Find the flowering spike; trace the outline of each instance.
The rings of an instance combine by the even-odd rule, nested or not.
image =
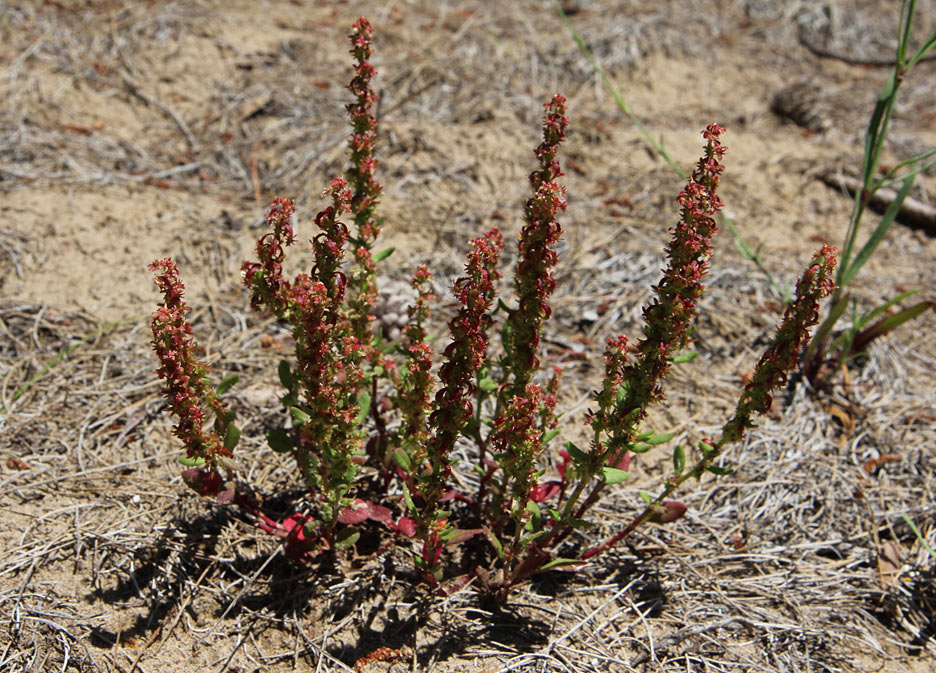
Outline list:
[[[514,377],[511,386],[500,395],[502,405],[507,403],[509,394],[522,394],[539,364],[537,353],[542,323],[552,314],[548,301],[557,284],[551,272],[558,258],[553,246],[560,240],[562,229],[555,216],[567,207],[565,188],[556,181],[563,174],[556,156],[560,144],[564,138],[569,119],[565,116],[565,98],[557,94],[545,107],[547,112],[543,118],[543,142],[533,151],[540,163],[540,169],[530,174],[530,183],[534,193],[524,207],[525,222],[518,245],[519,259],[515,273],[515,293],[518,305],[508,318],[505,332],[505,358],[502,366]]]
[[[316,225],[323,231],[311,240],[316,262],[312,275],[326,286],[330,300],[339,304],[344,298],[346,278],[340,270],[344,255],[344,248],[349,236],[348,228],[337,219],[343,213],[348,212],[351,195],[345,180],[339,177],[334,179],[322,196],[332,196],[333,204],[317,214],[315,219]]]
[[[346,106],[352,127],[352,134],[349,141],[350,163],[347,173],[350,190],[349,206],[356,228],[354,255],[355,265],[350,274],[350,283],[353,289],[348,303],[354,335],[369,348],[368,358],[375,367],[382,359],[376,349],[370,348],[372,311],[378,295],[376,273],[370,249],[381,231],[375,214],[382,188],[375,178],[378,163],[373,156],[378,137],[375,107],[378,99],[370,83],[376,72],[368,60],[373,54],[371,40],[375,31],[367,20],[361,16],[353,25],[349,36],[352,46],[351,52],[355,60],[355,75],[348,88],[356,99]]]
[[[348,170],[348,177],[353,193],[351,208],[362,245],[369,248],[379,233],[379,228],[374,220],[374,212],[382,189],[374,177],[378,164],[372,155],[377,141],[377,121],[373,113],[378,99],[369,82],[377,72],[368,61],[373,52],[371,40],[375,31],[367,20],[362,17],[355,22],[349,35],[352,45],[351,52],[356,60],[355,75],[348,88],[355,97],[354,101],[346,106],[354,131],[349,142],[351,153],[351,164]]]
[[[727,149],[719,142],[724,129],[716,124],[710,124],[702,134],[706,141],[705,150],[679,200],[682,207],[680,220],[672,230],[673,237],[667,248],[669,263],[659,284],[654,287],[656,296],[644,310],[645,337],[638,343],[636,361],[627,367],[623,377],[627,382],[623,399],[616,405],[615,414],[620,429],[627,433],[644,417],[649,403],[662,399],[662,379],[670,365],[669,358],[688,344],[690,328],[696,313],[696,305],[704,291],[702,280],[708,269],[708,261],[711,255],[711,241],[718,228],[714,217],[723,205],[716,192],[723,167],[719,162]]]
[[[439,371],[442,387],[435,395],[435,408],[428,420],[433,433],[427,443],[427,454],[430,470],[423,478],[422,494],[426,504],[419,522],[420,535],[427,541],[439,519],[437,509],[451,471],[449,457],[457,439],[471,418],[474,409],[470,399],[475,390],[474,377],[485,361],[488,341],[489,311],[496,295],[495,284],[500,275],[496,268],[504,243],[500,232],[495,228],[484,235],[473,240],[465,275],[458,279],[453,286],[453,293],[463,308],[449,323],[452,340],[444,352],[445,360]]]
[[[537,485],[535,462],[542,449],[541,440],[540,413],[544,404],[542,388],[530,383],[522,396],[514,396],[501,416],[494,420],[494,428],[489,440],[495,452],[494,456],[503,471],[505,487],[501,495],[500,512],[494,512],[495,518],[512,516],[518,526],[523,526],[528,518],[527,504],[533,497],[533,492]]]
[[[724,437],[717,446],[741,439],[746,428],[751,427],[753,414],[762,414],[769,410],[772,402],[771,392],[787,383],[787,372],[794,368],[802,351],[809,339],[809,327],[818,323],[820,301],[832,293],[835,287],[832,275],[837,261],[835,248],[825,245],[817,252],[796,286],[796,299],[786,308],[783,319],[771,345],[762,355],[755,368],[753,376],[742,392],[734,416],[723,428]]]
[[[275,315],[282,317],[286,309],[286,298],[289,292],[289,282],[282,279],[282,263],[284,256],[284,248],[290,246],[294,241],[294,231],[290,223],[295,213],[295,203],[290,199],[282,198],[273,201],[266,217],[266,226],[272,230],[262,236],[257,243],[257,253],[259,262],[245,262],[242,267],[244,285],[252,290],[251,304],[253,308],[258,310],[265,305]]]
[[[163,395],[178,420],[172,431],[183,443],[189,458],[200,458],[205,461],[211,474],[216,472],[218,459],[231,453],[223,444],[215,432],[206,432],[203,428],[206,418],[203,405],[210,407],[222,425],[228,417],[227,412],[206,379],[209,367],[195,357],[196,344],[186,315],[190,310],[184,300],[184,286],[179,277],[178,268],[169,257],[149,264],[149,269],[156,274],[155,283],[163,295],[163,304],[154,312],[151,324],[154,350],[161,363],[156,372],[166,385]]]
[[[409,343],[406,349],[408,361],[407,374],[402,383],[400,393],[400,407],[403,418],[402,429],[405,442],[412,447],[410,475],[417,474],[421,469],[425,461],[425,446],[429,436],[427,419],[431,404],[432,381],[430,375],[432,364],[432,349],[426,342],[426,326],[429,315],[429,304],[435,297],[431,289],[432,277],[426,266],[419,266],[411,282],[412,287],[417,291],[416,302],[408,308],[409,323],[406,329],[406,335]]]

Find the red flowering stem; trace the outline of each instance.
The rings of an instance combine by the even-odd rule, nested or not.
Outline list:
[[[347,189],[347,182],[341,177],[333,179],[329,188],[325,190],[324,195],[331,195],[333,204],[317,214],[314,222],[322,231],[312,239],[312,246],[316,261],[312,275],[326,286],[328,295],[337,308],[344,300],[347,279],[341,268],[344,256],[344,248],[349,236],[348,228],[337,218],[350,210],[351,191]]]
[[[273,202],[266,218],[266,224],[271,230],[259,239],[257,245],[258,262],[246,262],[241,266],[244,277],[244,285],[252,290],[251,306],[258,310],[265,306],[271,312],[281,318],[285,316],[290,285],[282,277],[282,263],[284,256],[284,249],[292,244],[295,239],[291,223],[295,210],[294,201],[284,198]]]
[[[637,425],[645,418],[649,404],[663,399],[662,380],[670,365],[670,358],[690,342],[689,330],[696,314],[696,305],[705,290],[702,281],[708,270],[712,239],[718,229],[714,216],[723,205],[716,191],[724,167],[719,163],[727,149],[719,141],[725,129],[711,123],[702,134],[707,142],[704,155],[699,161],[686,187],[678,198],[682,207],[680,221],[672,231],[673,237],[667,248],[669,263],[659,284],[654,288],[656,296],[644,310],[645,337],[639,341],[633,363],[625,368],[622,377],[626,382],[626,395],[615,405],[610,449],[618,449],[630,442]]]
[[[465,275],[457,280],[453,287],[453,294],[463,307],[449,323],[452,340],[444,352],[445,360],[439,371],[441,386],[435,397],[435,409],[428,419],[432,434],[426,446],[429,472],[421,477],[421,491],[425,504],[418,518],[418,534],[429,544],[424,554],[424,561],[433,565],[437,562],[440,551],[440,525],[446,517],[439,510],[438,505],[451,472],[449,457],[461,432],[472,417],[473,410],[471,398],[475,391],[474,381],[476,373],[486,361],[490,318],[488,314],[496,295],[495,284],[500,275],[496,267],[504,244],[500,232],[495,228],[483,236],[473,240]]]
[[[303,397],[308,418],[298,429],[297,451],[307,482],[321,491],[326,507],[325,528],[326,537],[330,537],[339,514],[352,501],[346,496],[357,473],[354,457],[361,453],[363,435],[358,423],[360,412],[358,401],[364,381],[362,366],[367,349],[356,336],[343,308],[347,280],[341,269],[349,229],[336,218],[348,211],[351,195],[344,178],[335,178],[326,193],[332,196],[333,204],[318,214],[315,220],[322,232],[312,240],[316,261],[311,277],[300,276],[294,285],[291,303],[295,306],[294,332],[297,344],[298,374],[303,386]]]
[[[551,273],[557,261],[557,254],[554,249],[561,237],[562,229],[556,218],[558,212],[566,210],[565,188],[556,181],[563,174],[556,156],[568,124],[564,97],[557,95],[545,106],[546,113],[543,119],[543,142],[533,151],[540,163],[540,169],[531,173],[529,179],[534,194],[524,206],[525,225],[522,230],[518,246],[519,258],[515,272],[514,286],[518,305],[510,314],[505,325],[505,357],[503,363],[505,377],[512,376],[512,383],[500,393],[498,400],[503,408],[508,402],[511,395],[522,395],[539,364],[537,354],[542,324],[551,314],[549,299],[557,283]]]
[[[578,502],[588,486],[611,459],[615,463],[621,459],[634,439],[650,404],[663,399],[662,380],[670,365],[669,358],[689,343],[689,330],[696,313],[696,305],[704,290],[702,280],[708,269],[712,238],[718,229],[714,216],[722,206],[716,190],[724,167],[719,163],[727,148],[719,142],[724,129],[712,123],[702,133],[706,143],[703,154],[679,200],[681,207],[680,220],[672,230],[673,237],[667,247],[669,262],[658,285],[654,287],[656,296],[644,310],[645,335],[635,349],[635,358],[629,360],[626,340],[611,341],[606,352],[607,372],[613,378],[597,397],[600,411],[589,420],[595,432],[595,439],[586,465],[577,466],[577,484],[562,508],[561,519],[539,543],[540,550],[557,545],[571,533],[570,517],[580,520],[597,499],[606,482],[598,480],[582,503]],[[520,570],[534,572],[529,564],[523,564]],[[601,439],[602,432],[611,435],[606,442]]]
[[[154,312],[151,324],[154,350],[161,363],[156,372],[166,385],[163,394],[178,421],[172,432],[184,443],[188,458],[200,458],[204,460],[209,474],[216,474],[219,458],[230,455],[216,432],[205,432],[205,406],[211,408],[217,418],[216,427],[223,435],[229,419],[228,413],[206,378],[210,367],[195,357],[196,344],[186,315],[190,310],[184,300],[184,286],[180,279],[177,267],[171,259],[167,258],[151,263],[148,268],[156,274],[155,283],[163,294],[163,303]]]
[[[252,304],[269,310],[292,324],[296,347],[298,389],[302,402],[293,413],[294,428],[293,451],[307,486],[323,500],[326,539],[332,535],[338,513],[352,501],[346,495],[356,474],[355,456],[360,452],[363,437],[358,422],[359,411],[358,400],[363,384],[362,363],[365,357],[365,347],[354,333],[344,307],[347,279],[341,269],[349,231],[338,218],[349,211],[352,196],[344,178],[336,178],[325,192],[334,202],[316,216],[315,221],[321,232],[311,241],[316,262],[310,275],[300,274],[291,283],[282,278],[283,247],[294,242],[294,233],[289,223],[294,210],[293,202],[286,200],[275,201],[266,220],[273,230],[258,241],[258,262],[244,264],[244,283],[253,290]]]
[[[503,383],[498,390],[494,419],[506,428],[513,428],[510,409],[526,414],[523,423],[533,429],[532,420],[545,411],[530,407],[529,385],[539,366],[538,352],[542,323],[551,316],[549,299],[557,284],[551,272],[558,259],[554,246],[560,241],[562,230],[556,216],[567,207],[565,188],[556,181],[563,175],[557,154],[569,122],[566,116],[566,98],[556,94],[544,107],[546,112],[543,118],[543,141],[534,151],[541,167],[530,174],[529,179],[533,194],[524,205],[524,224],[518,244],[518,260],[514,275],[514,290],[518,307],[509,313],[502,332],[504,355],[500,362],[503,372]],[[529,483],[529,470],[525,468],[516,473],[511,471],[518,465],[507,456],[526,454],[530,448],[524,443],[514,448],[505,443],[512,431],[500,434],[497,461],[509,467],[501,473],[500,494],[493,494],[492,507],[496,510],[493,514],[496,528],[504,523],[517,502],[508,492],[528,494],[534,484]],[[491,473],[486,454],[488,443],[479,437],[479,464],[485,471],[482,475],[477,502],[479,511],[483,511]],[[519,505],[522,516],[526,516],[526,499]],[[544,399],[538,386],[536,400]]]
[[[680,517],[685,511],[685,504],[665,501],[688,479],[694,477],[698,479],[711,467],[727,445],[741,440],[746,429],[753,427],[753,416],[768,412],[772,403],[771,393],[787,383],[787,372],[795,368],[800,354],[809,340],[809,328],[818,323],[820,302],[831,294],[835,287],[832,276],[837,261],[835,249],[824,245],[814,256],[812,261],[797,284],[795,301],[785,310],[782,322],[772,342],[759,360],[751,380],[741,393],[734,415],[723,426],[720,438],[715,442],[704,444],[701,457],[692,468],[668,480],[662,492],[636,517],[622,530],[610,539],[587,552],[582,558],[588,559],[608,549],[631,533],[644,522],[656,520],[664,523]]]
[[[722,438],[715,447],[740,440],[747,428],[752,427],[751,417],[755,414],[764,414],[772,405],[771,392],[787,383],[787,374],[795,365],[809,338],[808,328],[818,323],[819,302],[831,294],[835,287],[831,276],[837,261],[835,248],[826,245],[814,255],[812,262],[797,283],[795,301],[785,310],[784,317],[772,344],[761,356],[751,380],[743,390],[734,416],[722,429]]]
[[[349,36],[352,46],[351,52],[355,60],[355,75],[348,88],[355,98],[346,108],[352,125],[352,135],[349,141],[351,154],[347,177],[351,189],[350,208],[355,224],[354,254],[355,266],[350,279],[354,291],[348,301],[354,335],[369,348],[369,358],[375,366],[381,357],[376,349],[370,349],[372,310],[378,295],[376,276],[371,250],[380,230],[375,212],[382,189],[375,177],[378,164],[373,155],[377,140],[377,124],[375,109],[378,98],[370,83],[376,72],[368,60],[373,54],[371,42],[374,30],[367,20],[361,16],[353,25]]]
[[[432,359],[432,349],[426,342],[427,335],[426,328],[430,313],[429,304],[435,297],[431,289],[432,277],[426,266],[419,266],[410,284],[417,292],[416,302],[408,308],[409,322],[405,332],[408,340],[407,351],[407,373],[400,387],[399,405],[402,416],[402,449],[406,454],[410,464],[408,474],[410,485],[414,487],[413,477],[421,472],[426,460],[426,445],[429,439],[429,431],[427,420],[431,406],[432,381],[431,377]]]
[[[353,193],[351,208],[359,238],[358,244],[370,249],[380,230],[374,218],[375,211],[382,188],[374,178],[378,164],[372,155],[377,141],[377,122],[374,111],[378,98],[369,83],[377,72],[368,61],[374,52],[370,43],[375,31],[367,20],[361,16],[353,25],[350,37],[352,45],[351,52],[356,60],[355,75],[348,88],[356,99],[346,106],[353,128],[353,134],[349,142],[351,161],[347,174]]]
[[[524,527],[531,515],[527,508],[533,490],[537,484],[535,462],[542,450],[540,421],[543,393],[539,385],[529,384],[523,396],[513,396],[502,415],[494,421],[494,428],[489,440],[503,475],[500,493],[496,493],[492,505],[492,526],[498,534],[506,521],[512,519],[514,523],[514,534],[510,548],[505,550],[508,564],[519,554],[521,536],[524,532]]]

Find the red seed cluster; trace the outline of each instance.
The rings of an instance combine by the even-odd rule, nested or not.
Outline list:
[[[504,242],[497,228],[472,241],[473,250],[469,253],[465,276],[457,280],[452,292],[463,307],[449,323],[452,340],[444,352],[446,360],[438,372],[442,385],[435,398],[436,410],[430,417],[430,423],[434,430],[429,457],[438,456],[447,474],[448,466],[445,459],[474,410],[470,398],[474,391],[474,378],[477,371],[485,363],[488,340],[489,312],[496,295],[496,282],[501,277],[496,267]]]
[[[725,428],[725,442],[731,442],[741,438],[746,428],[751,426],[751,417],[756,414],[762,414],[770,409],[772,402],[771,392],[787,383],[787,372],[794,368],[809,338],[809,328],[819,322],[819,303],[834,291],[835,285],[832,277],[837,261],[835,248],[824,245],[814,256],[809,266],[798,281],[796,288],[796,299],[786,308],[783,319],[771,345],[762,355],[755,368],[753,376],[742,392],[735,415]]]
[[[718,182],[725,167],[719,163],[727,149],[719,140],[725,129],[715,124],[711,124],[702,132],[706,142],[705,150],[679,200],[682,207],[680,221],[672,230],[673,237],[667,247],[669,263],[659,284],[654,287],[656,296],[644,310],[645,336],[638,345],[634,364],[630,365],[625,375],[628,382],[627,394],[615,411],[620,423],[631,426],[642,418],[650,401],[662,399],[662,379],[670,365],[669,358],[687,345],[690,339],[689,330],[696,313],[696,306],[704,291],[702,280],[708,269],[712,238],[719,228],[714,217],[723,205],[717,194]]]
[[[544,395],[540,385],[531,384],[526,387],[523,395],[516,395],[512,397],[504,413],[494,421],[494,429],[489,440],[494,450],[496,459],[505,474],[510,476],[510,493],[505,495],[502,505],[505,515],[509,515],[515,503],[520,503],[520,509],[525,511],[525,503],[531,499],[532,493],[537,484],[535,460],[542,451],[541,438],[542,434],[541,413],[544,406]],[[550,403],[554,406],[555,400]]]
[[[353,128],[353,134],[349,144],[351,151],[351,165],[348,171],[348,176],[353,192],[351,208],[359,234],[365,247],[369,247],[380,231],[373,215],[382,189],[374,177],[379,163],[372,157],[377,140],[377,122],[374,111],[378,98],[369,84],[376,72],[368,60],[373,52],[371,41],[374,31],[369,22],[361,16],[353,25],[351,34],[352,52],[356,62],[355,75],[348,88],[355,97],[354,101],[346,106]]]
[[[161,363],[156,374],[166,383],[163,394],[178,421],[172,431],[182,441],[190,458],[203,457],[211,470],[215,469],[218,457],[230,454],[214,432],[207,432],[203,429],[206,419],[203,405],[208,405],[220,418],[227,414],[205,377],[209,366],[195,358],[195,344],[191,328],[186,318],[189,308],[184,301],[184,287],[175,264],[171,259],[167,258],[151,263],[148,268],[156,274],[155,283],[163,295],[163,304],[155,310],[152,320],[153,348]]]
[[[403,419],[403,427],[407,437],[412,439],[415,455],[411,457],[416,472],[420,469],[425,458],[425,443],[428,438],[427,418],[431,407],[432,380],[431,375],[433,350],[426,342],[426,327],[429,317],[429,303],[436,298],[431,288],[432,277],[426,266],[419,266],[411,281],[411,285],[417,292],[416,302],[408,308],[409,321],[406,331],[408,343],[406,350],[408,360],[407,369],[408,375],[402,387],[400,397],[400,408]]]
[[[557,261],[557,254],[553,248],[560,240],[562,229],[555,217],[567,207],[565,188],[556,181],[563,173],[556,157],[560,143],[564,140],[568,120],[565,114],[565,98],[557,94],[545,107],[547,112],[543,118],[543,141],[534,152],[542,167],[529,176],[534,195],[524,204],[525,223],[518,246],[519,258],[515,274],[515,290],[518,306],[508,319],[505,366],[514,377],[511,390],[515,394],[521,394],[539,364],[537,354],[542,323],[552,314],[548,301],[557,284],[551,272]]]
[[[423,554],[426,560],[436,562],[440,553],[439,531],[445,528],[445,518],[438,510],[438,505],[446,487],[446,482],[451,473],[449,457],[457,439],[472,417],[473,409],[471,398],[475,391],[474,380],[477,372],[486,361],[488,340],[489,312],[496,295],[496,283],[500,276],[497,268],[500,252],[503,248],[503,237],[496,227],[484,235],[473,240],[465,274],[454,283],[453,293],[463,308],[448,324],[452,340],[444,352],[445,361],[439,371],[441,386],[435,397],[435,409],[428,418],[432,433],[426,444],[426,456],[430,470],[420,479],[424,504],[418,523],[420,534],[426,542]]]
[[[271,230],[260,238],[257,243],[258,262],[245,262],[242,266],[245,285],[253,290],[252,307],[259,310],[264,305],[268,306],[272,312],[278,314],[285,310],[286,295],[289,291],[289,283],[282,278],[282,263],[284,256],[284,249],[294,243],[294,233],[291,222],[295,212],[295,205],[292,199],[282,198],[272,202],[266,218],[266,224]]]

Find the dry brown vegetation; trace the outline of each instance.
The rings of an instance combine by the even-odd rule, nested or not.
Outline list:
[[[249,311],[236,271],[251,250],[267,202],[279,195],[297,196],[305,239],[322,189],[345,165],[346,29],[365,13],[376,29],[385,243],[398,249],[380,270],[390,305],[416,263],[429,263],[442,288],[459,272],[468,239],[493,223],[516,235],[543,101],[556,91],[568,96],[572,129],[564,154],[570,200],[545,363],[564,366],[568,415],[581,418],[600,371],[604,338],[639,331],[640,307],[659,271],[667,229],[676,219],[679,178],[646,147],[602,86],[548,2],[439,2],[69,1],[0,2],[0,462],[0,671],[343,671],[374,652],[364,670],[504,671],[930,671],[936,667],[934,563],[899,515],[906,511],[935,547],[936,374],[933,312],[878,344],[821,399],[799,386],[777,400],[774,414],[729,456],[737,474],[684,492],[690,513],[674,526],[647,529],[582,572],[544,574],[498,609],[480,601],[472,583],[446,599],[426,600],[403,552],[380,548],[378,531],[335,567],[291,565],[275,543],[232,510],[198,498],[181,484],[175,443],[155,378],[146,317],[157,298],[145,265],[157,257],[174,256],[189,286],[195,329],[218,375],[241,374],[235,403],[244,428],[239,457],[271,514],[284,515],[302,506],[303,494],[285,462],[267,450],[262,432],[278,418],[275,364],[290,348],[284,328]],[[736,225],[787,283],[821,241],[842,240],[851,200],[817,179],[831,171],[857,172],[865,120],[888,71],[898,5],[861,0],[662,2],[571,0],[563,5],[634,111],[686,168],[699,153],[699,131],[711,120],[728,127],[723,198]],[[762,276],[739,257],[722,231],[699,324],[696,361],[674,371],[668,402],[651,421],[693,442],[717,428],[777,319],[779,304]],[[936,242],[924,231],[897,225],[854,285],[864,309],[907,289],[936,289]],[[936,146],[936,67],[924,62],[902,91],[887,162]],[[639,507],[636,487],[655,483],[664,467],[652,458],[640,461],[636,479],[594,510],[604,533]],[[770,110],[775,95],[808,79],[800,127]],[[936,179],[922,175],[915,198],[932,206]],[[69,352],[20,395],[21,386],[65,351]],[[933,2],[919,3],[923,24],[935,15]]]

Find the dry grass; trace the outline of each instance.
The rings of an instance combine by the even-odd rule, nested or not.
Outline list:
[[[603,338],[619,332],[639,333],[640,308],[659,272],[666,226],[675,219],[678,180],[646,151],[611,103],[550,8],[542,3],[383,3],[375,7],[178,1],[149,3],[22,3],[1,5],[0,186],[5,202],[0,244],[0,324],[0,639],[0,671],[227,671],[346,670],[379,646],[404,650],[405,660],[371,664],[366,670],[511,671],[928,671],[936,663],[934,563],[899,516],[906,511],[935,547],[936,397],[932,314],[874,348],[828,397],[817,398],[799,384],[777,399],[776,412],[728,456],[734,476],[701,482],[683,495],[691,511],[678,525],[647,529],[581,573],[549,573],[519,590],[506,607],[481,602],[472,581],[445,600],[425,597],[401,550],[379,548],[379,531],[338,565],[295,566],[281,556],[275,541],[232,510],[201,500],[182,486],[169,419],[163,412],[144,316],[106,328],[105,319],[146,312],[154,298],[140,260],[173,253],[191,286],[195,329],[218,375],[241,374],[234,403],[245,430],[239,451],[244,473],[274,518],[305,507],[290,466],[265,448],[264,430],[280,421],[274,365],[290,348],[283,327],[250,313],[235,279],[267,199],[296,194],[307,219],[328,176],[342,169],[346,129],[340,112],[348,66],[341,35],[362,10],[377,27],[386,241],[399,247],[384,268],[383,287],[405,280],[413,264],[429,262],[442,286],[458,272],[467,238],[494,223],[515,234],[542,100],[558,89],[571,99],[573,130],[565,160],[571,197],[553,322],[545,339],[548,364],[562,363],[572,433],[598,378]],[[873,97],[887,72],[819,58],[799,41],[823,36],[830,51],[876,58],[889,30],[872,3],[667,2],[654,4],[578,0],[573,20],[636,110],[685,166],[701,146],[696,130],[715,117],[730,128],[724,200],[777,273],[787,281],[818,244],[809,237],[840,239],[850,203],[812,178],[822,169],[860,157],[862,101],[834,107],[826,135],[806,135],[770,117],[769,93],[802,76]],[[698,324],[698,360],[673,372],[667,407],[655,410],[652,422],[691,443],[717,429],[777,319],[768,285],[732,253],[724,237]],[[898,226],[855,289],[862,307],[887,299],[899,282],[933,291],[933,240]],[[895,129],[926,147],[936,143],[925,114],[936,97],[928,70],[909,83]],[[596,535],[615,530],[639,507],[635,488],[628,485],[595,508]],[[84,297],[66,291],[93,273],[102,312],[80,311]],[[638,467],[634,487],[649,486],[664,473],[666,457],[650,457]],[[86,225],[109,239],[93,250],[74,230]],[[67,356],[23,390],[44,365],[73,346]],[[137,276],[108,276],[120,264],[140,266]],[[679,80],[700,69],[714,74],[688,83]],[[932,176],[917,195],[931,201]],[[83,222],[84,211],[110,215]]]

